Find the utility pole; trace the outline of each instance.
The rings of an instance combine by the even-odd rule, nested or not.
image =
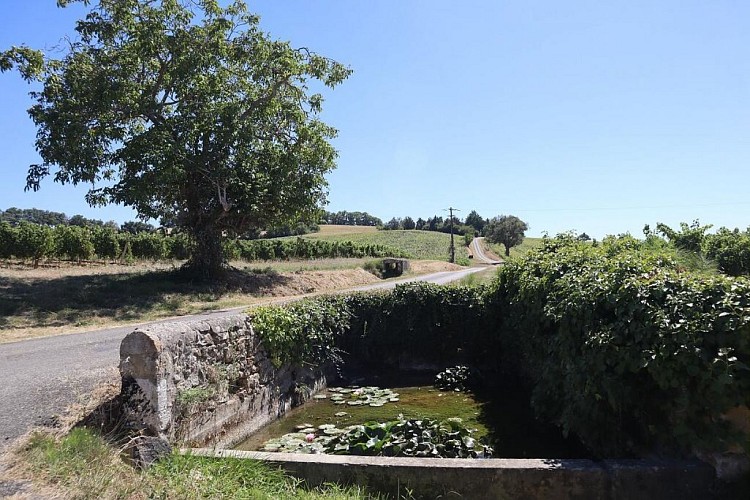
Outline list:
[[[450,263],[455,263],[455,250],[453,230],[453,211],[459,211],[461,210],[451,207],[447,208],[449,209],[444,209],[444,211],[449,211],[450,215],[449,223],[450,231]]]

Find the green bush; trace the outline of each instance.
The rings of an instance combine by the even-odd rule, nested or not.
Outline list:
[[[17,236],[17,231],[7,221],[2,221],[0,224],[0,258],[9,258],[17,254],[16,244]]]
[[[750,404],[750,281],[699,275],[682,271],[670,252],[649,250],[628,238],[617,238],[594,247],[570,239],[552,240],[519,260],[508,263],[500,273],[488,300],[490,306],[503,310],[499,327],[503,334],[502,343],[534,389],[532,403],[538,415],[561,426],[564,431],[575,433],[595,452],[612,456],[659,448],[686,452],[695,446],[713,446],[729,436],[721,424],[721,415],[736,405]]]
[[[100,259],[115,259],[119,256],[120,250],[120,245],[118,240],[117,233],[114,229],[107,227],[94,227],[92,230],[92,239],[94,247],[94,251]]]
[[[55,256],[60,259],[66,258],[79,261],[89,259],[94,256],[95,248],[91,233],[88,228],[77,226],[58,226],[54,229],[55,249]]]
[[[165,237],[155,233],[142,232],[130,237],[129,240],[133,256],[138,259],[144,259],[159,260],[166,257],[166,250]]]
[[[284,306],[267,306],[253,309],[251,313],[254,331],[259,335],[268,351],[274,366],[279,367],[285,364],[304,364],[319,365],[331,362],[338,365],[341,361],[337,338],[343,334],[349,326],[350,312],[341,297],[322,297],[297,302]]]
[[[716,234],[707,236],[703,243],[703,250],[708,258],[716,261],[721,271],[731,276],[750,275],[750,231],[741,232],[738,230],[731,231],[726,228],[720,228]]]
[[[24,259],[32,259],[35,268],[41,259],[52,255],[55,248],[55,243],[53,231],[50,227],[41,225],[34,224],[23,221],[18,224],[16,235],[16,242],[14,251],[17,257]]]

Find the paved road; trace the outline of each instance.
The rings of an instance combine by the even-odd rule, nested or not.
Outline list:
[[[504,263],[502,260],[498,260],[487,255],[486,251],[484,249],[484,238],[473,238],[471,245],[471,249],[474,256],[475,261],[487,264],[495,265]]]
[[[143,326],[170,321],[191,321],[232,315],[247,307],[239,307],[197,315],[76,334],[41,338],[0,345],[0,448],[25,432],[31,425],[45,423],[87,394],[98,385],[109,380],[118,380],[119,346],[122,339],[137,326]],[[436,273],[354,288],[349,291],[358,291],[393,288],[397,284],[412,281],[422,281],[445,284],[486,268],[479,267],[457,271]]]

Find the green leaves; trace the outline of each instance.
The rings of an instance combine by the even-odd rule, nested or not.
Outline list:
[[[494,286],[492,302],[506,305],[500,328],[506,331],[503,346],[520,359],[519,366],[534,386],[533,404],[538,415],[577,435],[597,453],[613,455],[657,446],[684,452],[696,446],[717,447],[730,436],[718,423],[725,412],[737,405],[750,403],[750,373],[739,366],[750,360],[750,281],[687,272],[669,249],[652,247],[650,243],[624,237],[606,239],[598,248],[566,238],[549,239],[542,248],[506,265]]]
[[[322,98],[316,94],[308,95],[308,80],[315,79],[332,88],[347,78],[351,70],[321,55],[274,40],[260,30],[257,17],[249,13],[243,1],[222,9],[216,1],[192,2],[185,0],[162,2],[101,0],[86,18],[76,25],[81,40],[72,43],[61,59],[45,59],[40,52],[18,46],[0,54],[0,71],[16,68],[26,80],[40,80],[44,90],[33,94],[36,104],[28,111],[38,128],[36,145],[44,163],[30,167],[26,188],[38,190],[43,179],[52,174],[56,183],[93,184],[86,200],[93,204],[116,202],[134,207],[142,217],[171,218],[197,238],[196,260],[208,266],[211,275],[222,265],[221,253],[201,242],[312,217],[326,198],[325,175],[335,167],[336,152],[329,142],[337,131],[319,120]],[[114,181],[100,188],[102,180]]]
[[[460,420],[456,418],[440,421],[432,419],[401,419],[382,423],[372,421],[352,428],[329,441],[324,448],[325,452],[336,454],[369,455],[457,458],[490,458],[493,451],[490,447],[478,444],[471,436],[472,431],[466,428]]]

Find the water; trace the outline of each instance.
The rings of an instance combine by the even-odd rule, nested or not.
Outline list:
[[[454,417],[461,418],[467,428],[474,430],[473,438],[484,438],[494,447],[494,458],[591,458],[590,454],[575,440],[564,439],[557,428],[537,422],[528,406],[528,397],[506,391],[495,391],[491,394],[481,394],[439,391],[431,386],[423,386],[389,387],[399,395],[399,401],[387,403],[378,407],[334,404],[330,398],[335,392],[325,391],[326,399],[312,400],[292,410],[282,418],[265,426],[236,447],[236,449],[256,451],[261,449],[266,441],[298,430],[297,426],[305,424],[316,428],[323,424],[332,424],[340,428],[373,420],[383,422],[397,419],[400,415],[408,419],[430,418],[441,420]]]

